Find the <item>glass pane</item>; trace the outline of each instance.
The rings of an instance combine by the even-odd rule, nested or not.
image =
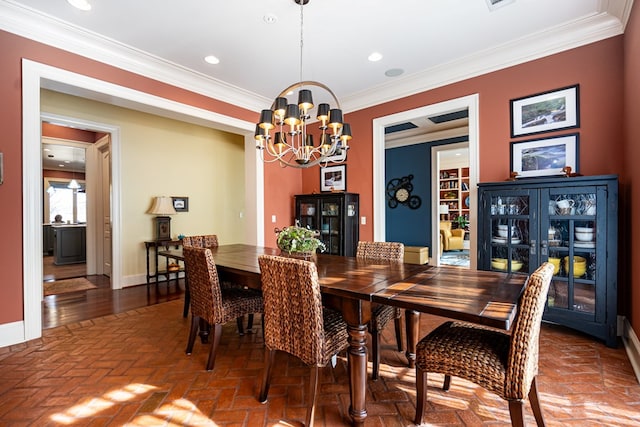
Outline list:
[[[529,215],[530,208],[529,205],[529,196],[494,196],[491,200],[491,215]]]
[[[316,208],[315,207],[315,203],[301,203],[300,206],[300,215],[303,216],[310,216],[315,215]]]
[[[549,202],[549,215],[582,215],[593,216],[597,214],[596,199],[596,194],[593,192],[587,192],[583,193],[554,195]]]
[[[497,217],[492,220],[492,243],[491,266],[494,270],[515,272],[520,271],[527,273],[529,270],[529,223],[527,219],[519,218]]]
[[[336,203],[328,203],[324,202],[322,206],[322,215],[338,215],[339,209],[339,205]]]
[[[86,193],[84,192],[78,192],[76,193],[77,201],[77,222],[82,223],[86,223]]]
[[[49,222],[55,222],[56,215],[61,215],[62,221],[66,223],[67,221],[72,222],[74,217],[73,212],[73,200],[74,192],[72,189],[64,188],[55,188],[55,191],[49,192]],[[85,220],[86,218],[86,212],[85,214]]]
[[[574,301],[573,306],[574,310],[582,312],[591,313],[595,313],[595,284],[576,283],[574,287],[575,288],[574,295]]]
[[[568,282],[564,281],[557,280],[553,280],[550,286],[548,293],[548,307],[564,308],[568,308]]]

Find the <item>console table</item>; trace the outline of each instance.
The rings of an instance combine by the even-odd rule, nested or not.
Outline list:
[[[168,250],[172,248],[179,249],[183,243],[179,240],[157,241],[153,240],[144,242],[146,250],[146,281],[149,286],[152,282],[157,284],[160,280],[159,277],[163,276],[165,281],[170,282],[172,274],[175,274],[176,285],[177,285],[180,271],[184,271],[184,266],[180,266],[178,269],[169,271],[169,258],[165,256],[164,269],[160,265],[160,256],[159,252],[163,250]],[[151,264],[151,257],[154,261],[152,268]],[[149,253],[153,250],[153,254]]]

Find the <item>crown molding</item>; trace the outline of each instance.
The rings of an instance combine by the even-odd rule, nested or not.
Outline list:
[[[342,98],[341,103],[345,113],[359,110],[516,65],[615,36],[623,34],[634,0],[600,0],[598,13],[522,38],[510,41],[498,47],[478,52],[461,59],[407,76]],[[0,29],[131,72],[256,112],[272,101],[270,99],[186,68],[88,31],[76,27],[9,0],[0,0]]]
[[[272,101],[267,98],[189,69],[92,32],[73,26],[10,0],[1,0],[0,5],[0,29],[57,48],[131,72],[253,111],[258,111]]]
[[[466,57],[403,77],[342,98],[341,101],[344,111],[355,111],[395,100],[440,87],[527,62],[622,34],[630,13],[633,0],[615,1],[602,0],[599,6],[600,12],[523,38],[515,39],[494,48],[476,52]]]

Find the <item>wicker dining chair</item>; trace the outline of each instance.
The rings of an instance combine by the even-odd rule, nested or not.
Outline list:
[[[246,314],[263,313],[263,301],[261,292],[257,290],[234,287],[220,288],[216,266],[210,249],[185,246],[183,250],[185,261],[185,266],[189,280],[189,284],[191,291],[191,325],[186,352],[189,356],[192,352],[194,344],[200,325],[201,318],[211,326],[212,342],[206,369],[209,371],[213,369],[217,350],[222,334],[222,325],[232,319],[240,318]]]
[[[348,346],[347,325],[339,312],[323,307],[316,265],[310,261],[266,255],[260,255],[259,260],[264,301],[264,315],[265,365],[259,397],[261,403],[266,402],[270,384],[273,362],[277,351],[283,351],[297,357],[312,369],[307,401],[306,426],[312,426],[314,417],[320,367],[324,367],[333,357]]]
[[[219,246],[217,235],[213,234],[209,235],[205,235],[183,236],[182,243],[183,247],[188,247],[211,248]],[[190,291],[187,283],[186,287],[184,306],[184,312],[182,316],[187,317],[190,300]],[[239,335],[244,335],[243,317],[239,317],[237,320],[237,326]],[[251,330],[253,326],[253,322],[254,318],[253,314],[248,314],[247,330]],[[237,286],[235,284],[225,281],[221,281],[220,284],[221,288]]]
[[[544,420],[537,391],[536,378],[538,371],[539,337],[541,321],[554,269],[553,264],[545,262],[527,279],[525,289],[518,303],[518,312],[510,333],[467,323],[450,321],[442,324],[420,341],[417,346],[416,374],[417,400],[415,424],[422,424],[425,415],[427,392],[427,372],[445,374],[443,390],[449,390],[452,375],[469,380],[498,395],[509,402],[509,409],[512,425],[518,427],[524,425],[524,400],[528,396],[538,426],[544,426]]]
[[[383,304],[375,304],[372,309],[371,321],[368,328],[372,338],[372,379],[377,380],[379,376],[380,352],[380,337],[383,330],[389,322],[393,319],[395,324],[395,331],[398,351],[403,351],[401,328],[402,330],[401,313],[401,309]],[[357,246],[356,257],[361,259],[378,260],[382,260],[392,262],[403,262],[404,258],[404,244],[395,242],[373,242],[359,241]]]

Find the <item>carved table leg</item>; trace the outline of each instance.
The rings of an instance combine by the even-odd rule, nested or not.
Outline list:
[[[351,405],[349,411],[354,426],[363,426],[367,413],[365,403],[367,375],[367,354],[366,341],[367,329],[366,325],[355,325],[348,324],[349,342],[348,357],[350,380]]]
[[[406,329],[407,345],[406,355],[408,362],[409,368],[415,368],[416,356],[416,346],[419,339],[419,323],[420,313],[416,311],[410,310],[405,310]]]

